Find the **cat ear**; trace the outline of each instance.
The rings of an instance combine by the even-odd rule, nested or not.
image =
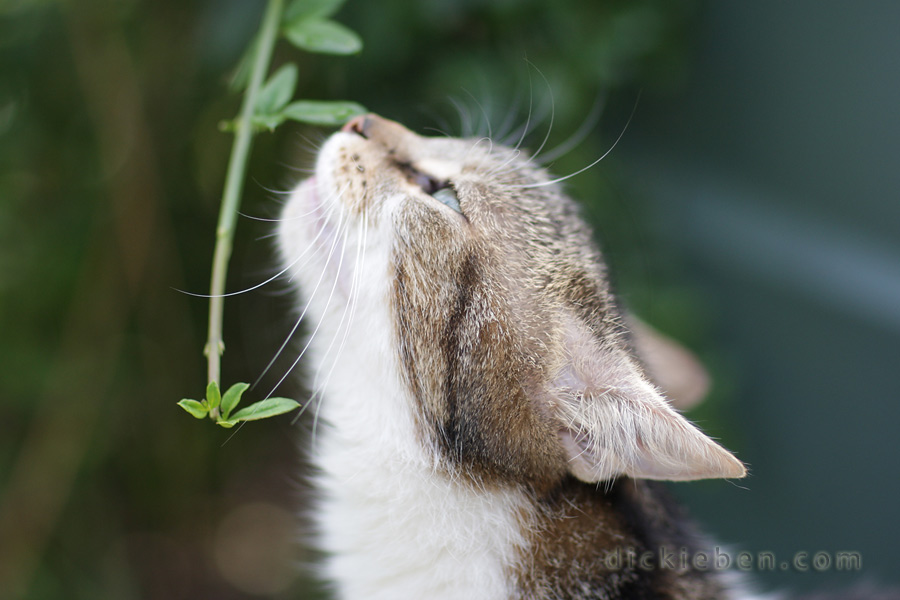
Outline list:
[[[636,478],[667,480],[690,480],[712,478],[740,478],[747,474],[742,463],[671,408],[665,399],[644,377],[629,354],[615,342],[605,342],[605,347],[584,327],[567,338],[568,359],[554,381],[552,408],[562,426],[559,435],[573,475],[586,482],[597,482],[624,475]]]
[[[632,314],[628,321],[635,350],[645,367],[650,379],[661,388],[670,404],[679,410],[686,410],[698,404],[707,394],[710,384],[709,375],[694,354],[674,340],[658,331]]]

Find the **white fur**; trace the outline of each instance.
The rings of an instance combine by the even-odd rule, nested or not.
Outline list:
[[[316,513],[322,549],[329,553],[324,569],[342,598],[391,599],[498,599],[511,597],[509,573],[523,544],[522,523],[529,513],[527,500],[521,492],[474,489],[464,482],[454,481],[438,463],[434,452],[423,444],[415,426],[412,397],[400,380],[397,352],[389,343],[395,337],[390,313],[388,265],[390,236],[373,228],[367,233],[363,265],[356,264],[359,224],[350,222],[344,239],[321,241],[321,247],[312,260],[289,270],[307,299],[319,283],[305,319],[316,332],[304,360],[308,373],[318,373],[316,423],[313,461],[322,470],[317,479],[321,495]],[[298,217],[311,211],[310,203],[321,202],[307,184],[293,194],[280,226],[279,241],[285,264],[290,264],[316,235],[314,221]],[[380,221],[383,227],[391,207],[390,199],[381,208]],[[347,305],[358,302],[349,330]],[[328,247],[336,250],[325,268]],[[335,213],[329,221],[334,224],[342,220]],[[322,154],[327,162],[329,149],[327,145]],[[322,192],[322,175],[316,187]],[[362,278],[354,287],[353,276]]]

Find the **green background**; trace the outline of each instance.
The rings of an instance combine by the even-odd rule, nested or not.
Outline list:
[[[898,584],[898,371],[900,367],[900,77],[900,51],[895,32],[900,6],[889,1],[708,3],[689,1],[546,2],[501,0],[349,1],[335,17],[363,36],[363,54],[348,58],[304,55],[282,43],[273,62],[298,61],[300,98],[353,100],[426,134],[432,127],[458,133],[506,122],[521,124],[531,106],[536,125],[525,145],[539,146],[554,115],[549,147],[565,142],[601,100],[604,115],[585,140],[551,165],[556,174],[575,172],[607,151],[637,107],[622,141],[606,161],[566,183],[595,224],[625,303],[700,353],[717,383],[708,401],[689,415],[751,465],[752,475],[739,483],[705,482],[673,486],[710,531],[736,551],[771,551],[788,560],[797,552],[861,551],[861,573],[754,573],[764,589],[827,590],[861,581]],[[311,425],[282,417],[228,432],[193,420],[174,405],[182,397],[199,397],[205,385],[205,302],[178,292],[206,290],[217,210],[231,138],[216,126],[236,113],[239,99],[227,92],[227,77],[259,23],[262,1],[8,0],[0,4],[0,598],[26,588],[25,598],[313,598],[319,592],[289,564],[310,559],[296,516],[308,495],[298,454]],[[225,381],[255,381],[292,326],[285,281],[226,301]],[[244,200],[244,213],[270,219],[278,214],[279,196],[308,172],[311,152],[328,132],[292,124],[256,138]],[[241,218],[228,289],[249,288],[275,272],[270,223]],[[248,396],[259,400],[289,367],[283,357]],[[295,377],[278,394],[304,399],[306,391]]]

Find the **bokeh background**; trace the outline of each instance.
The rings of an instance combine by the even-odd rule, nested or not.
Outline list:
[[[425,133],[429,127],[458,133],[512,117],[520,125],[532,107],[531,148],[540,144],[554,115],[548,147],[566,142],[599,104],[603,115],[584,140],[551,165],[560,175],[576,171],[608,150],[635,111],[621,142],[602,164],[566,182],[594,222],[625,302],[649,321],[694,349],[714,373],[715,387],[705,403],[689,415],[752,466],[752,476],[738,483],[704,482],[673,486],[700,522],[735,550],[772,551],[782,560],[801,552],[859,551],[863,572],[800,572],[790,569],[752,574],[764,589],[831,590],[858,582],[900,584],[900,454],[898,450],[900,345],[900,96],[900,5],[890,0],[717,3],[694,0],[539,1],[533,0],[349,0],[336,17],[364,37],[364,52],[352,58],[309,56],[279,45],[274,64],[293,59],[301,66],[300,98],[354,100]],[[310,426],[283,417],[230,432],[193,420],[174,405],[178,399],[202,394],[206,303],[175,290],[206,290],[217,210],[231,138],[216,126],[237,112],[239,98],[227,93],[227,77],[258,24],[264,3],[241,0],[6,0],[0,3],[0,597],[37,599],[318,598],[321,592],[294,564],[312,559],[296,517],[306,495],[299,455]],[[274,284],[226,302],[225,381],[256,380],[291,327],[285,284]],[[301,178],[324,131],[290,124],[256,139],[242,210],[258,217],[277,216],[277,194]],[[272,273],[271,224],[242,218],[229,283],[231,291],[254,285]],[[289,366],[281,360],[249,395],[258,400]],[[291,379],[278,393],[303,398],[303,384]]]

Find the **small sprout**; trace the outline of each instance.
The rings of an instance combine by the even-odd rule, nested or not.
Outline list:
[[[258,420],[283,414],[291,411],[301,406],[296,401],[286,398],[277,397],[266,399],[255,403],[238,411],[232,416],[231,421],[245,421]]]
[[[192,399],[183,399],[177,403],[182,408],[196,418],[200,420],[209,416],[219,425],[228,429],[240,422],[265,419],[292,411],[299,407],[299,403],[291,399],[278,397],[265,399],[250,405],[238,411],[232,415],[232,411],[237,407],[244,392],[250,387],[248,383],[241,382],[230,386],[224,395],[220,395],[219,386],[214,382],[210,382],[207,387],[207,396],[205,400],[199,401]]]
[[[260,90],[255,103],[254,110],[255,115],[264,115],[277,114],[293,97],[297,82],[298,74],[297,66],[292,63],[287,63],[277,70],[267,81]]]
[[[192,399],[182,399],[177,404],[194,417],[198,419],[205,419],[209,411],[199,402]]]
[[[320,18],[301,18],[288,23],[285,27],[283,33],[287,40],[297,47],[308,52],[342,55],[356,54],[362,50],[363,44],[358,34],[334,21]]]
[[[257,131],[266,131],[273,132],[286,118],[281,114],[276,114],[274,115],[255,115],[252,120],[252,124]]]
[[[366,109],[357,103],[344,101],[314,101],[303,100],[293,102],[284,107],[281,114],[286,118],[310,124],[325,126],[338,126],[343,124],[353,117],[365,113]]]
[[[221,405],[222,418],[227,420],[234,409],[239,403],[242,395],[249,387],[249,384],[240,382],[233,385],[228,389],[223,397]]]
[[[218,385],[215,381],[210,381],[206,390],[206,402],[209,410],[215,409],[220,405],[221,397]]]

